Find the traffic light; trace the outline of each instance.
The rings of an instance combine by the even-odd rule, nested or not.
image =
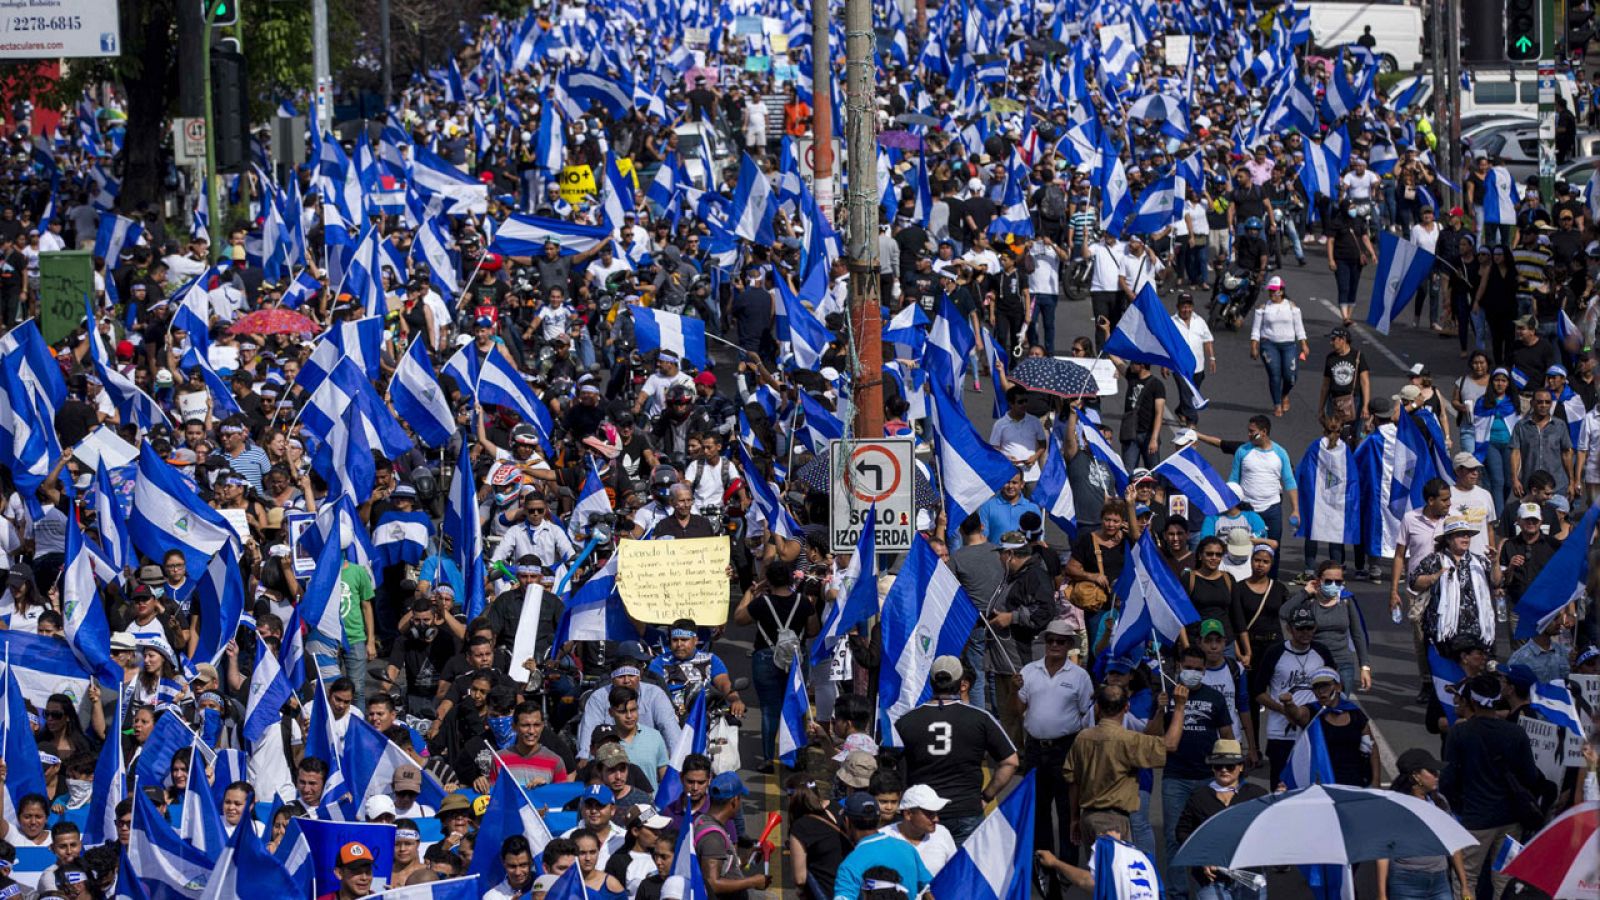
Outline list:
[[[249,161],[249,105],[244,56],[236,51],[214,47],[211,52],[211,73],[213,124],[217,171],[225,173],[241,173],[247,168]]]
[[[1540,20],[1542,9],[1541,0],[1506,0],[1505,13],[1505,57],[1507,61],[1534,61],[1540,59],[1542,54],[1541,39],[1542,29]]]
[[[238,0],[202,0],[206,15],[211,16],[213,27],[225,27],[237,24],[238,18]]]

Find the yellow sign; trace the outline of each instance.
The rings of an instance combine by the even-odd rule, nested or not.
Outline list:
[[[580,203],[598,191],[593,171],[589,165],[565,166],[560,177],[560,192],[563,200],[572,204]]]
[[[644,623],[667,624],[679,618],[693,619],[699,626],[719,626],[726,623],[729,605],[729,579],[727,573],[730,551],[729,538],[719,537],[670,540],[623,540],[618,547],[617,585],[629,617]]]

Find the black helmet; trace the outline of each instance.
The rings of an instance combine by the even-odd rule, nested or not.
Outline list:
[[[677,470],[669,465],[660,465],[655,468],[651,476],[651,485],[652,491],[668,487],[680,480],[680,476]]]
[[[537,447],[538,443],[538,433],[531,425],[525,423],[514,426],[511,432],[512,444],[524,444]]]

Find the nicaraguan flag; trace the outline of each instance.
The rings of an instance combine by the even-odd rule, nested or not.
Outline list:
[[[1030,900],[1033,885],[1034,832],[1036,793],[1036,773],[1028,772],[992,813],[987,815],[933,879],[931,890],[935,897],[958,897],[973,900]]]
[[[443,448],[457,431],[457,424],[447,399],[439,383],[420,334],[398,361],[389,386],[389,399],[399,417],[409,426],[420,442],[431,449]]]
[[[1516,206],[1521,201],[1514,178],[1505,166],[1492,166],[1484,178],[1483,219],[1486,224],[1514,225],[1516,221]]]
[[[1532,689],[1530,703],[1544,714],[1545,720],[1573,733],[1579,741],[1587,739],[1578,708],[1571,690],[1564,681],[1551,681],[1535,684]]]
[[[681,779],[681,771],[687,757],[692,754],[704,754],[707,745],[708,725],[704,691],[699,691],[669,751],[669,760],[656,791],[655,804],[658,809],[666,809],[683,796],[684,790]]]
[[[921,358],[927,338],[928,329],[931,324],[918,303],[909,303],[888,322],[884,326],[882,336],[884,341],[901,345],[909,351],[909,355],[901,357],[914,360]]]
[[[763,246],[772,246],[776,241],[774,222],[778,203],[769,181],[759,167],[748,154],[743,154],[738,179],[733,196],[733,212],[730,217],[733,235]]]
[[[1153,286],[1146,285],[1126,311],[1103,347],[1103,353],[1154,366],[1165,367],[1186,384],[1194,397],[1196,408],[1204,408],[1208,403],[1199,393],[1189,376],[1199,368],[1192,351],[1163,306]]]
[[[299,895],[300,891],[282,864],[267,851],[261,839],[247,820],[242,821],[218,859],[215,870],[199,900],[228,900],[248,896],[288,898]],[[393,898],[393,891],[385,895]]]
[[[215,860],[190,845],[181,838],[143,791],[132,791],[134,801],[129,837],[119,873],[118,897],[144,897],[153,900],[196,900],[203,892],[215,866]],[[124,888],[121,880],[126,877],[132,883]]]
[[[408,754],[362,718],[355,716],[350,718],[344,738],[341,766],[345,782],[351,793],[351,808],[362,811],[370,797],[390,792],[395,771],[400,767],[414,764]],[[445,790],[432,773],[424,771],[419,803],[436,808],[445,798]]]
[[[553,838],[541,816],[497,753],[493,753],[492,771],[494,776],[488,806],[478,826],[478,840],[485,842],[485,847],[497,847],[507,837],[514,834],[525,835],[536,857]],[[474,854],[469,873],[478,877],[481,883],[495,885],[506,878],[499,852]]]
[[[475,876],[465,876],[422,884],[388,889],[375,896],[375,900],[477,900],[480,896],[479,886],[480,879]]]
[[[205,777],[204,762],[197,749],[191,757],[191,771],[194,777],[189,778],[185,788],[179,826],[179,836],[190,845],[214,861],[220,858],[227,844],[227,839],[218,803]],[[247,821],[240,820],[246,830],[253,830]]]
[[[994,496],[1004,484],[1018,473],[1017,466],[981,437],[966,414],[959,398],[944,379],[933,377],[929,383],[938,467],[949,533],[955,535],[962,521]]]
[[[1126,233],[1138,235],[1151,235],[1171,227],[1182,215],[1184,204],[1184,189],[1174,172],[1153,181],[1142,192],[1135,208],[1134,216],[1126,226]]]
[[[335,871],[340,850],[346,843],[359,842],[370,851],[373,859],[373,890],[380,890],[386,885],[393,871],[393,845],[396,829],[394,824],[364,823],[295,818],[308,850],[316,897],[339,890],[339,880]],[[289,841],[286,833],[284,841]]]
[[[735,446],[735,458],[739,464],[742,476],[751,492],[752,504],[746,515],[752,528],[760,524],[765,530],[791,540],[799,540],[803,535],[801,528],[793,516],[781,502],[777,493],[755,464],[742,443]]]
[[[1426,651],[1435,696],[1444,713],[1448,723],[1452,725],[1456,722],[1456,701],[1453,688],[1467,678],[1464,669],[1456,662],[1445,657],[1429,642]]]
[[[1330,544],[1355,546],[1361,543],[1363,502],[1361,481],[1354,451],[1343,441],[1335,438],[1330,448],[1324,439],[1318,439],[1304,453],[1295,471],[1301,500],[1301,522],[1295,536]]]
[[[613,512],[609,497],[606,493],[597,467],[591,458],[579,495],[569,518],[567,529],[569,537],[576,541],[586,536],[590,530],[590,519],[594,516],[601,516]]]
[[[99,219],[93,252],[93,256],[105,261],[108,271],[117,267],[122,253],[136,245],[142,236],[143,228],[142,224],[134,219],[114,214],[102,214]]]
[[[457,273],[459,265],[457,255],[447,244],[448,227],[443,221],[442,216],[431,216],[418,226],[411,249],[411,254],[420,258],[428,264],[429,283],[448,301],[455,299],[460,293],[460,285]]]
[[[1034,488],[1033,498],[1041,507],[1049,518],[1070,535],[1076,536],[1076,520],[1075,503],[1068,476],[1065,457],[1060,442],[1058,429],[1052,428],[1049,436],[1045,457],[1041,465],[1039,479]]]
[[[584,640],[637,640],[637,630],[628,616],[616,588],[617,556],[612,556],[602,568],[592,574],[588,580],[574,590],[567,602],[552,643],[552,652],[569,641]]]
[[[162,559],[169,550],[183,552],[191,572],[204,571],[210,560],[224,545],[236,540],[237,535],[232,526],[214,509],[202,501],[185,477],[157,455],[146,440],[141,445],[132,511],[128,525],[133,546],[148,559]]]
[[[284,291],[279,304],[287,309],[296,310],[319,295],[322,290],[322,283],[308,270],[302,270]]]
[[[22,799],[31,795],[50,796],[43,775],[39,747],[35,740],[23,691],[18,678],[18,666],[14,665],[9,642],[5,652],[5,669],[0,674],[0,701],[3,705],[4,721],[0,728],[0,746],[7,769],[4,791],[4,818],[10,829],[20,828],[16,812]],[[45,704],[38,701],[35,707],[43,711]]]
[[[820,631],[813,640],[810,661],[812,665],[821,664],[831,654],[834,644],[851,630],[878,613],[876,550],[876,507],[874,503],[869,509],[867,521],[863,526],[850,562],[842,575],[842,582],[849,585],[842,597],[838,598],[829,606]]]
[[[1154,634],[1168,644],[1175,644],[1184,626],[1199,622],[1199,617],[1177,577],[1165,563],[1148,529],[1133,547],[1114,588],[1116,594],[1122,601],[1122,609],[1112,637],[1111,657],[1133,657]]]
[[[789,362],[793,367],[815,370],[819,368],[823,353],[834,340],[834,334],[828,330],[814,312],[798,300],[789,290],[781,277],[777,282],[777,296],[784,299],[789,333]]]
[[[418,564],[426,556],[433,531],[432,519],[427,512],[420,510],[405,512],[392,508],[385,512],[372,529],[375,565],[380,568],[403,564]]]
[[[447,215],[484,215],[487,211],[488,187],[422,146],[412,146],[413,157],[409,183],[430,200],[435,197],[445,200],[440,211]]]
[[[879,679],[879,732],[890,746],[900,745],[893,722],[930,696],[929,676],[934,658],[940,655],[960,655],[977,620],[977,609],[956,578],[919,532],[915,537],[900,571],[883,604],[881,633],[883,653]]]
[[[703,370],[710,368],[706,340],[705,323],[701,320],[639,305],[629,307],[634,319],[636,345],[639,353],[647,353],[653,350],[669,350]]]
[[[1130,475],[1118,452],[1114,450],[1101,433],[1097,424],[1080,421],[1078,425],[1078,434],[1080,442],[1087,448],[1093,457],[1107,467],[1110,471],[1119,491],[1126,489],[1130,479]]]
[[[814,454],[821,455],[827,452],[831,441],[844,439],[845,430],[843,422],[820,402],[808,393],[802,392],[799,395],[799,407],[804,419],[796,438],[804,436],[805,442]]]
[[[303,593],[296,610],[301,619],[312,632],[342,646],[346,644],[345,634],[340,615],[340,600],[342,585],[338,578],[344,562],[340,541],[324,539],[317,555],[317,566]]]
[[[501,223],[490,244],[491,251],[511,256],[536,256],[542,254],[546,242],[553,242],[559,247],[560,255],[569,256],[590,251],[611,238],[613,230],[604,225],[587,225],[524,214],[513,214]]]
[[[83,841],[90,845],[98,845],[117,839],[115,808],[127,794],[127,772],[121,740],[106,742],[99,754],[94,772],[92,797],[83,830]],[[124,703],[113,704],[112,734],[122,734]]]
[[[1164,478],[1193,502],[1206,515],[1219,515],[1240,502],[1240,498],[1197,450],[1194,446],[1190,445],[1169,456],[1153,469],[1151,473]]]
[[[1391,323],[1416,293],[1434,267],[1435,256],[1408,240],[1385,231],[1380,234],[1378,269],[1374,281],[1367,322],[1383,334],[1388,334]]]
[[[1600,514],[1600,504],[1591,505],[1576,527],[1536,576],[1517,605],[1518,621],[1514,636],[1520,640],[1529,640],[1545,629],[1557,615],[1575,601],[1583,597],[1590,570],[1588,552],[1594,538],[1597,518]]]
[[[256,662],[249,685],[241,734],[247,744],[255,744],[269,729],[277,727],[282,718],[282,707],[293,695],[293,689],[284,678],[278,659],[263,642],[257,640]]]
[[[1132,844],[1107,836],[1101,836],[1095,841],[1091,866],[1094,876],[1093,900],[1134,900],[1138,898],[1157,898],[1165,896],[1159,871],[1152,860]]]
[[[65,637],[85,671],[96,673],[102,681],[112,685],[121,683],[120,667],[109,656],[110,628],[96,585],[93,562],[80,527],[74,516],[67,520],[66,551],[62,570],[60,590]],[[114,497],[109,506],[117,507]]]
[[[810,703],[806,681],[806,668],[803,661],[797,657],[791,661],[776,740],[779,761],[786,766],[794,768],[799,749],[808,745],[806,725],[810,715]]]
[[[1306,727],[1302,730],[1293,747],[1287,763],[1279,777],[1282,782],[1290,791],[1319,784],[1331,784],[1335,781],[1331,759],[1323,732],[1321,720],[1321,710],[1318,710]]]
[[[199,633],[191,659],[195,663],[203,662],[217,665],[229,643],[234,640],[244,611],[245,597],[238,558],[230,541],[224,544],[209,561],[198,581],[192,597],[194,615],[199,616]]]
[[[452,542],[452,556],[462,575],[466,596],[460,600],[469,620],[478,616],[486,606],[485,593],[486,572],[482,529],[469,444],[463,440],[451,488],[443,525],[444,533]]]

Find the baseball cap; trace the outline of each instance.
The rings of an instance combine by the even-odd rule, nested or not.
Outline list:
[[[1418,362],[1412,365],[1408,370],[1408,375],[1414,377],[1426,377],[1432,375],[1425,363]]]
[[[363,807],[363,818],[369,821],[374,820],[381,816],[386,815],[393,817],[397,815],[397,810],[393,799],[386,794],[379,793],[368,798]]]
[[[846,799],[844,805],[844,811],[846,816],[853,819],[863,819],[876,820],[879,810],[877,802],[873,796],[863,791],[857,791],[850,794]]]
[[[476,327],[494,327],[494,320],[488,316],[478,316],[474,323]]]
[[[614,804],[614,795],[608,786],[601,784],[593,784],[588,787],[582,795],[580,803],[593,801],[603,806]]]
[[[949,802],[946,798],[941,797],[933,788],[925,784],[918,784],[910,787],[901,795],[900,810],[917,809],[932,812],[937,812],[943,809]]]
[[[1452,458],[1452,463],[1455,468],[1460,469],[1470,469],[1481,468],[1482,464],[1472,453],[1464,452],[1458,452]]]
[[[931,667],[931,681],[935,687],[952,687],[959,683],[963,672],[961,661],[957,657],[950,655],[941,655],[934,660]]]
[[[1209,618],[1200,622],[1199,633],[1202,638],[1213,634],[1221,636],[1225,636],[1226,632],[1224,627],[1220,621],[1213,618]]]
[[[1184,447],[1197,441],[1198,437],[1197,433],[1194,429],[1186,428],[1176,430],[1172,438],[1173,444],[1178,447]]]
[[[409,764],[396,767],[392,782],[392,788],[396,793],[406,791],[420,793],[422,785],[421,770],[417,767]]]
[[[1524,688],[1531,687],[1539,681],[1538,676],[1531,667],[1523,663],[1516,663],[1499,667],[1496,671],[1512,684]]]
[[[371,866],[374,861],[373,853],[369,848],[359,842],[352,841],[341,846],[337,858],[339,866],[346,866],[362,864]]]
[[[1349,329],[1343,326],[1336,326],[1329,331],[1329,338],[1338,338],[1348,340],[1352,337]]]
[[[1006,551],[1024,549],[1029,545],[1025,535],[1019,531],[1008,531],[1002,535],[1000,543],[996,549]]]
[[[694,384],[715,387],[717,383],[716,376],[712,373],[708,371],[702,371],[693,378]]]
[[[1281,277],[1274,276],[1268,280],[1265,287],[1268,292],[1278,291],[1282,291],[1284,286]]]
[[[1406,774],[1424,770],[1441,773],[1444,765],[1424,748],[1411,748],[1400,754],[1397,760],[1397,769],[1400,774]]]
[[[748,788],[736,772],[724,772],[715,776],[709,788],[709,796],[714,801],[724,801],[737,797],[743,797],[749,794]]]
[[[1309,609],[1301,608],[1295,610],[1291,616],[1290,621],[1291,628],[1295,629],[1306,628],[1315,628],[1317,624],[1315,616]]]
[[[620,743],[612,742],[604,745],[595,750],[594,757],[596,762],[606,769],[629,764],[629,758],[625,748]]]
[[[1106,670],[1108,674],[1127,674],[1132,672],[1135,667],[1135,663],[1130,659],[1123,657],[1116,657],[1109,660],[1106,665]]]
[[[1521,504],[1518,508],[1518,519],[1536,519],[1542,521],[1543,517],[1542,509],[1539,504],[1531,502]]]
[[[836,778],[840,783],[852,788],[865,789],[878,767],[876,756],[860,750],[850,752],[836,773]]]
[[[1131,483],[1138,484],[1147,481],[1154,481],[1155,479],[1151,471],[1147,468],[1140,467],[1133,470],[1130,477]]]

